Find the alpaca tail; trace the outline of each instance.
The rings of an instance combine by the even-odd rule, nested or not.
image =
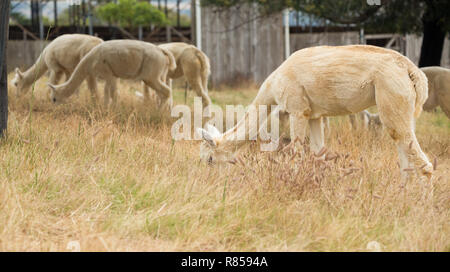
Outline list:
[[[416,94],[415,109],[414,117],[418,118],[422,112],[423,106],[428,98],[428,80],[425,74],[418,68],[414,65],[409,67],[408,71],[410,78],[413,82]]]
[[[207,79],[211,73],[210,64],[209,58],[202,52],[198,50],[195,52],[196,55],[200,61],[202,68],[202,76],[206,78]]]
[[[175,67],[177,67],[175,58],[171,52],[165,49],[161,48],[160,48],[162,51],[167,57],[169,61],[169,71],[172,72],[177,68]]]

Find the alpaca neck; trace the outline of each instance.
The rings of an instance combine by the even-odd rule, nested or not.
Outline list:
[[[89,54],[77,65],[77,66],[75,70],[70,77],[66,82],[58,86],[57,91],[64,97],[68,97],[74,93],[76,89],[80,86],[83,81],[88,75],[91,72],[89,68],[90,64],[90,58],[88,58]]]
[[[28,87],[30,86],[41,77],[42,77],[47,70],[47,67],[44,61],[44,53],[39,56],[39,58],[35,64],[34,64],[26,71],[23,74],[24,87]]]
[[[264,83],[255,99],[248,108],[243,118],[232,128],[225,132],[222,136],[222,140],[225,145],[229,145],[231,148],[238,147],[243,144],[247,140],[255,140],[258,133],[258,131],[267,120],[268,114],[270,112],[270,108],[275,102],[274,98],[269,94],[269,90],[268,85]],[[263,114],[260,115],[260,111],[262,110],[262,106],[266,106],[267,111]],[[248,123],[248,129],[246,128]]]

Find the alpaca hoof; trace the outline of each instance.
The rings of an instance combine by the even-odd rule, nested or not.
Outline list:
[[[431,163],[427,163],[421,170],[422,170],[422,175],[426,176],[429,179],[431,179],[433,171],[433,165]]]

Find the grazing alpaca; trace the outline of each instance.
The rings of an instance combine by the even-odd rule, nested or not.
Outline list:
[[[358,127],[357,126],[357,122],[356,117],[357,115],[361,121],[362,122],[365,129],[369,128],[373,129],[380,128],[382,124],[380,118],[378,114],[373,114],[366,110],[363,111],[356,114],[354,114],[348,115],[352,126],[354,128]]]
[[[378,47],[362,45],[350,46],[321,46],[304,49],[296,52],[268,77],[261,87],[249,110],[252,111],[260,105],[268,105],[277,104],[279,110],[289,113],[290,123],[291,141],[304,141],[308,122],[310,126],[310,145],[313,152],[318,153],[324,146],[324,137],[322,117],[356,113],[376,104],[383,124],[391,136],[397,142],[402,178],[407,175],[406,169],[414,167],[429,178],[434,168],[421,149],[414,131],[414,118],[419,116],[428,95],[426,76],[409,59],[394,51]],[[239,121],[235,127],[222,134],[212,127],[207,130],[198,127],[197,133],[203,136],[204,141],[201,147],[201,158],[211,162],[232,160],[237,147],[242,141],[234,140],[244,138],[240,128],[248,124],[249,116],[256,114],[248,111],[244,118]],[[245,139],[248,139],[249,131],[253,131],[258,124],[250,124],[250,130],[245,129]]]
[[[426,67],[420,69],[424,72],[428,79],[428,98],[422,108],[426,111],[430,111],[439,106],[440,106],[444,113],[450,118],[450,69],[439,67]]]
[[[191,87],[202,99],[203,106],[206,107],[211,104],[211,100],[208,94],[208,78],[210,74],[210,62],[208,57],[200,50],[195,46],[185,43],[177,42],[179,43],[169,43],[160,45],[158,46],[169,51],[174,55],[177,66],[176,70],[169,72],[167,77],[170,79],[176,79],[184,76],[186,80]],[[147,101],[149,97],[149,90],[146,85],[144,88],[144,97]]]
[[[41,77],[48,70],[50,74],[49,84],[57,84],[64,73],[67,81],[82,58],[91,51],[94,47],[103,42],[103,40],[99,38],[82,34],[67,34],[58,37],[49,44],[43,51],[34,65],[32,66],[26,71],[22,73],[17,67],[15,70],[15,77],[12,82],[17,90],[17,95],[21,95],[27,92],[32,84]],[[97,96],[96,87],[96,81],[94,76],[88,76],[87,78],[88,86],[94,100]]]
[[[450,118],[450,69],[439,67],[426,67],[421,69],[427,77],[428,81],[428,98],[422,108],[426,111],[431,111],[437,107],[440,106],[444,113]],[[381,122],[380,118],[378,114],[371,114],[366,111],[364,111],[358,114],[363,118],[366,129],[367,126],[373,128],[374,126],[381,127]],[[354,115],[350,115],[350,120],[354,128],[356,126],[355,119]]]
[[[169,109],[171,108],[172,94],[170,88],[164,82],[168,72],[176,69],[176,64],[173,55],[169,52],[152,44],[140,41],[130,40],[115,40],[104,42],[93,49],[83,58],[68,81],[63,84],[56,86],[49,84],[52,90],[51,97],[53,102],[58,103],[69,97],[85,78],[91,75],[102,78],[106,81],[105,87],[104,102],[105,106],[109,105],[110,97],[115,105],[116,102],[116,78],[140,80],[157,91],[160,96],[163,97],[162,103],[167,103]]]

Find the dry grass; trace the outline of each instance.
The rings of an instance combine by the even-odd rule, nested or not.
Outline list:
[[[418,138],[423,148],[432,160],[436,158],[438,165],[435,177],[430,184],[415,179],[403,184],[399,178],[396,150],[392,140],[384,132],[379,135],[361,130],[353,132],[345,118],[334,119],[327,141],[329,151],[325,161],[309,156],[294,155],[289,151],[282,153],[258,153],[256,143],[245,145],[241,162],[237,165],[210,167],[199,162],[197,142],[172,142],[170,135],[171,121],[152,109],[142,108],[132,94],[133,89],[139,89],[139,84],[120,83],[121,106],[107,113],[86,102],[86,86],[82,86],[82,96],[71,98],[71,103],[55,107],[45,100],[45,80],[37,83],[34,100],[28,96],[17,100],[11,93],[8,138],[0,143],[0,251],[65,251],[71,241],[78,241],[82,251],[366,251],[368,242],[377,241],[383,251],[450,251],[450,191],[450,121],[440,112],[423,114],[418,122]],[[221,104],[246,104],[256,95],[256,90],[223,91],[210,93],[214,102]],[[184,91],[180,89],[175,92],[175,102],[182,103]],[[29,101],[33,101],[33,111],[29,111]],[[192,92],[188,101],[192,105]]]

